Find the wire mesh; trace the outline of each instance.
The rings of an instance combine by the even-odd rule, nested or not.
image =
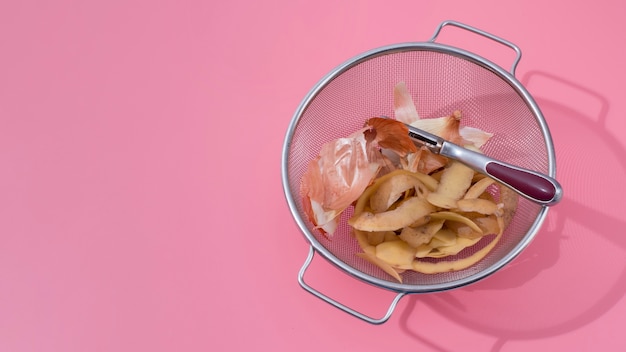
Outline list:
[[[326,249],[332,259],[350,273],[362,273],[382,281],[387,288],[394,288],[397,283],[380,269],[355,255],[360,249],[346,220],[352,215],[352,208],[342,214],[336,234],[330,240],[324,237],[305,220],[299,192],[300,180],[310,161],[316,157],[324,143],[348,135],[363,126],[366,119],[376,116],[393,116],[393,88],[399,81],[404,81],[412,95],[422,119],[448,115],[455,110],[461,110],[463,115],[462,124],[478,128],[495,134],[483,148],[484,153],[498,159],[547,174],[550,170],[550,145],[542,117],[516,85],[492,66],[446,50],[434,50],[413,45],[403,49],[369,55],[348,66],[322,85],[294,118],[293,130],[288,134],[286,146],[287,192],[294,200],[293,214],[307,225],[302,230],[309,241]],[[464,270],[439,274],[403,273],[404,286],[417,293],[423,285],[430,285],[442,289],[455,287],[457,282],[482,273],[504,261],[510,260],[513,252],[519,252],[521,245],[526,243],[533,237],[544,208],[521,197],[518,208],[513,219],[499,243],[482,261]],[[466,256],[489,241],[485,240],[458,255]]]

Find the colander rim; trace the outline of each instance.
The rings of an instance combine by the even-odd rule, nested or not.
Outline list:
[[[534,115],[544,138],[548,162],[547,175],[554,177],[556,172],[555,152],[551,135],[544,117],[532,96],[514,75],[487,59],[469,51],[456,47],[440,43],[430,42],[409,42],[387,45],[366,51],[347,60],[334,68],[315,84],[299,104],[288,126],[283,144],[281,166],[281,172],[284,194],[293,217],[301,232],[312,247],[325,259],[346,273],[360,280],[378,287],[392,291],[408,293],[422,293],[439,292],[463,287],[481,280],[497,272],[519,255],[532,241],[541,227],[550,207],[542,206],[537,216],[524,236],[506,255],[488,267],[461,279],[435,284],[411,284],[401,283],[380,279],[355,268],[339,259],[318,241],[316,237],[310,232],[307,225],[308,221],[302,217],[297,208],[296,201],[289,187],[289,154],[292,138],[301,117],[318,93],[334,79],[351,68],[365,61],[379,56],[408,51],[433,51],[456,56],[474,63],[490,71],[498,76],[511,86],[520,96]]]

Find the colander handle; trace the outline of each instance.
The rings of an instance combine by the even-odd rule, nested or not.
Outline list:
[[[522,55],[521,50],[518,46],[511,42],[502,38],[492,34],[471,26],[459,22],[448,20],[441,23],[437,28],[435,32],[429,41],[434,42],[438,36],[443,27],[448,26],[448,25],[458,27],[482,36],[495,41],[499,43],[509,47],[515,51],[516,56],[511,67],[510,72],[513,75],[515,75],[515,71],[518,64],[520,60]]]
[[[384,323],[389,319],[396,307],[399,300],[407,293],[399,291],[392,301],[385,315],[380,318],[373,318],[355,310],[331,298],[308,285],[304,280],[304,275],[308,267],[312,261],[316,252],[314,248],[310,246],[309,254],[298,275],[298,281],[302,288],[315,296],[341,310],[367,322],[376,325]]]

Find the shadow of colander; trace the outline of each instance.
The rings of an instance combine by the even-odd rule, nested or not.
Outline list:
[[[622,233],[626,225],[619,206],[626,195],[626,186],[622,181],[626,175],[625,151],[620,142],[605,126],[610,104],[603,96],[582,86],[550,74],[534,71],[524,76],[524,84],[530,89],[534,87],[544,93],[536,99],[550,123],[559,162],[558,174],[567,192],[558,207],[553,210],[531,245],[525,252],[491,279],[459,290],[421,297],[419,301],[460,325],[497,338],[492,350],[500,350],[507,341],[536,339],[564,334],[591,323],[607,312],[622,299],[626,290],[626,264],[623,259],[626,252],[626,236]],[[418,301],[412,296],[401,318],[403,330],[418,341],[424,340],[422,325],[412,314]]]

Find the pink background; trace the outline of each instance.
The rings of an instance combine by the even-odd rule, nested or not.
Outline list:
[[[623,217],[626,169],[624,131],[626,52],[624,48],[626,5],[619,1],[356,1],[4,1],[0,9],[0,351],[354,351],[405,350],[436,351],[625,350],[626,222]],[[428,40],[441,20],[455,19],[509,39],[521,47],[524,54],[516,74],[539,103],[551,128],[557,152],[557,176],[566,190],[563,202],[551,210],[537,238],[511,265],[475,285],[445,293],[404,297],[388,323],[376,327],[347,315],[302,290],[295,279],[309,249],[286,205],[280,177],[280,154],[286,129],[298,104],[311,87],[336,65],[359,53],[385,44]],[[313,286],[367,313],[380,316],[393,294],[359,283],[317,257],[306,277]],[[440,41],[468,48],[509,68],[512,57],[509,49],[452,29]]]

